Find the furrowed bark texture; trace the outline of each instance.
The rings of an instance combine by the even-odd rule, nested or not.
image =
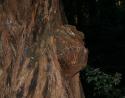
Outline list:
[[[0,98],[84,98],[84,94],[80,85],[79,75],[79,71],[84,68],[87,62],[87,50],[84,46],[83,40],[84,36],[81,32],[77,31],[75,27],[69,25],[65,25],[65,19],[62,15],[59,0],[1,0],[0,3],[0,61]]]

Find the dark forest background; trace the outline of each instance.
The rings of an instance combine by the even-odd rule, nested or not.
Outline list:
[[[89,59],[88,63],[89,65],[93,65],[93,67],[102,67],[102,69],[113,71],[123,72],[124,74],[125,66],[125,40],[124,36],[125,28],[124,30],[125,24],[125,1],[123,0],[119,2],[119,0],[115,1],[117,0],[63,0],[64,6],[64,8],[68,21],[69,24],[76,25],[79,30],[84,32],[86,39],[85,38],[86,44],[87,48],[88,46],[89,52]]]
[[[94,68],[99,68],[104,71],[108,73],[113,73],[118,72],[122,74],[122,81],[121,85],[124,85],[125,79],[125,38],[124,34],[125,30],[125,0],[63,0],[64,11],[68,20],[68,23],[76,26],[78,30],[84,32],[85,36],[86,46],[89,50],[89,56],[88,65]]]

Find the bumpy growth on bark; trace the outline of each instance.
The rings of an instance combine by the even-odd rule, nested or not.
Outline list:
[[[62,13],[60,5],[59,0],[0,0],[0,98],[84,98],[84,94],[80,85],[79,75],[79,71],[84,68],[87,62],[87,50],[84,46],[83,38],[84,38],[83,34],[77,31],[75,27],[69,25],[65,25],[65,19],[62,15]]]

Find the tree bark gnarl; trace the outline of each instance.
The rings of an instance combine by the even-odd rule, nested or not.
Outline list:
[[[87,51],[82,40],[82,33],[78,32],[73,26],[64,25],[64,21],[62,17],[60,9],[59,0],[2,0],[0,3],[0,37],[1,35],[0,44],[0,55],[0,94],[0,98],[84,98],[84,96],[80,95],[84,92],[81,92],[79,76],[79,71],[86,65],[87,61]]]

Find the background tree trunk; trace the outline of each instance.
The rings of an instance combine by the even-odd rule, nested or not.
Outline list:
[[[0,98],[84,98],[84,94],[80,85],[79,75],[79,71],[86,65],[87,59],[87,51],[84,46],[82,33],[77,31],[75,27],[67,25],[65,25],[65,18],[62,17],[62,13],[60,9],[60,5],[59,0],[0,0],[0,37],[1,35],[0,44]]]

